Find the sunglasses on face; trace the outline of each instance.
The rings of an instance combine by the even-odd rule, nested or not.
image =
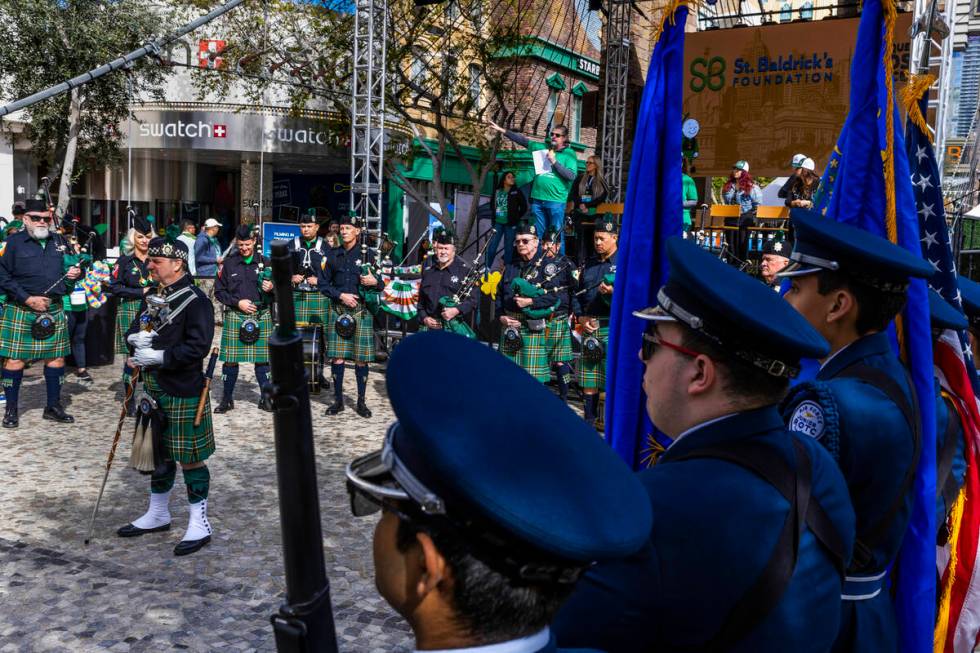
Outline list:
[[[25,215],[30,220],[36,222],[42,222],[51,223],[53,219],[51,216],[41,216]]]
[[[642,337],[641,350],[641,357],[644,362],[648,361],[652,357],[655,352],[657,347],[664,347],[690,357],[698,357],[701,353],[673,343],[664,340],[656,334],[644,333]]]
[[[564,138],[566,134],[557,132],[552,132],[550,136],[554,138],[556,137],[560,138]]]
[[[533,239],[526,238],[524,239],[515,239],[515,243],[522,245],[530,244],[533,240]]]

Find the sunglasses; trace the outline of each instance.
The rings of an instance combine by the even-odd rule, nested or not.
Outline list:
[[[53,219],[51,216],[35,216],[27,214],[26,213],[25,217],[30,220],[36,222],[42,222],[51,223]]]
[[[550,137],[558,137],[563,138],[567,135],[566,134],[558,132],[552,132]]]
[[[644,362],[648,361],[652,357],[655,352],[657,347],[664,347],[690,357],[696,357],[702,355],[701,353],[673,343],[664,340],[658,336],[644,333],[642,337],[643,341],[641,344],[641,357]]]
[[[531,238],[517,238],[519,239],[515,239],[515,243],[518,244],[528,244],[530,243],[535,239]]]

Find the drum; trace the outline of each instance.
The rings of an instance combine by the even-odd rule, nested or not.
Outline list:
[[[310,324],[298,327],[303,343],[304,367],[308,376],[309,391],[311,395],[318,395],[321,390],[321,382],[325,361],[325,343],[322,325],[316,324]]]

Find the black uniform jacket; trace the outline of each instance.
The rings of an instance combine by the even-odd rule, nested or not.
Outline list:
[[[462,289],[464,281],[471,272],[471,268],[457,256],[449,265],[441,270],[434,262],[423,271],[420,284],[418,308],[418,315],[420,321],[427,317],[440,318],[441,308],[438,303],[442,296],[453,296]],[[460,312],[460,316],[464,318],[475,309],[478,301],[478,290],[470,289],[468,296],[456,307]]]
[[[66,241],[59,235],[53,234],[47,239],[44,246],[25,231],[20,231],[9,236],[0,246],[0,290],[6,294],[10,300],[23,305],[30,296],[60,297],[68,293],[74,286],[74,282],[70,281],[71,288],[64,281],[58,282],[64,274],[63,257],[67,249]]]
[[[238,308],[238,302],[243,299],[248,299],[257,305],[261,305],[268,302],[269,294],[260,291],[258,283],[259,267],[260,262],[265,266],[270,265],[269,261],[254,253],[250,263],[246,263],[240,254],[236,252],[228,257],[220,268],[214,290],[215,296],[222,304],[234,308]]]

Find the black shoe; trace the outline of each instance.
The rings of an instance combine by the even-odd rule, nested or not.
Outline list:
[[[94,379],[87,370],[81,373],[76,372],[74,379],[75,383],[76,383],[84,387],[90,387],[94,385]]]
[[[130,523],[122,527],[117,530],[117,536],[126,538],[139,536],[150,533],[169,531],[171,527],[170,523],[157,527],[146,529],[137,527]]]
[[[258,408],[263,411],[268,412],[273,412],[273,407],[271,399],[267,397],[262,397],[258,403]]]
[[[211,542],[211,536],[209,535],[201,539],[188,541],[182,541],[175,546],[174,551],[174,556],[182,556],[194,553],[206,545]]]
[[[42,417],[45,419],[62,423],[74,423],[74,417],[66,413],[60,403],[55,404],[44,409]]]
[[[342,400],[335,400],[333,404],[331,404],[326,410],[324,414],[329,416],[336,415],[343,411],[345,408]]]
[[[372,416],[372,412],[368,408],[365,403],[363,399],[359,399],[356,406],[356,413],[363,418],[369,418]]]
[[[214,410],[214,414],[222,414],[234,409],[234,401],[229,399],[222,399],[218,406]]]
[[[7,405],[5,411],[4,417],[1,425],[5,428],[17,428],[19,425],[19,417],[17,405]]]

